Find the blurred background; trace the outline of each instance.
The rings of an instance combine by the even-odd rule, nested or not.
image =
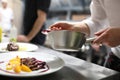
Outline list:
[[[46,25],[46,29],[52,24],[58,21],[80,21],[89,17],[90,15],[90,8],[89,8],[91,0],[52,0],[52,3],[51,3],[49,12],[47,18]],[[81,49],[80,51],[76,52],[65,52],[64,50],[64,53],[81,59],[86,60],[90,62],[92,62],[99,65],[103,66],[104,64],[105,59],[107,55],[106,55],[109,50],[109,48],[103,45],[101,46],[96,45],[92,44],[85,44]],[[22,32],[21,27],[22,27],[21,23],[22,25],[22,20],[24,7],[23,2],[25,0],[8,0],[9,2],[8,6],[11,8],[12,8],[14,15],[14,21],[13,21],[18,30],[18,34]],[[49,38],[46,38],[45,46],[51,48],[49,40]]]

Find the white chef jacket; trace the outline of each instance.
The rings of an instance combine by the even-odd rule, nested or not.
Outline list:
[[[13,18],[13,12],[11,8],[9,8],[3,9],[1,6],[0,11],[0,26],[2,27],[3,31],[9,31],[11,27],[12,26],[11,21]]]
[[[120,0],[92,0],[90,7],[91,13],[91,17],[88,19],[83,21],[89,26],[90,30],[90,37],[93,37],[95,32],[99,31],[101,29],[109,27],[120,27]],[[116,46],[118,47],[111,48],[112,52],[118,57],[120,58],[120,46]],[[119,32],[118,34],[120,34]]]

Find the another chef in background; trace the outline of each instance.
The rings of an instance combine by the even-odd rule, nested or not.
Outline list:
[[[8,5],[8,1],[6,0],[1,0],[0,14],[0,25],[2,28],[3,32],[6,32],[4,33],[9,32],[10,32],[10,30],[12,26],[14,16],[13,15],[13,11]]]
[[[18,36],[17,40],[20,42],[31,42],[31,43],[43,45],[45,41],[45,38],[46,36],[40,32],[44,29],[45,29],[45,22],[47,17],[47,13],[48,13],[51,1],[52,0],[25,0],[24,2],[25,4],[24,15],[23,24],[23,28],[22,26],[23,30],[23,34],[19,35]]]

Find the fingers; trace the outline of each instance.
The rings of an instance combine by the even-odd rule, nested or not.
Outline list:
[[[50,30],[55,29],[53,28],[60,26],[58,24],[54,24],[50,26],[49,29],[52,29]]]
[[[62,21],[58,22],[54,24],[49,27],[51,30],[71,30],[73,28],[70,28],[74,26],[70,23],[68,22],[60,22]]]
[[[54,24],[49,27],[51,31],[52,30],[61,30],[63,25],[62,23],[56,23]]]
[[[96,39],[92,42],[95,44],[101,44],[106,42],[106,37],[108,37],[107,32],[107,28],[102,30],[101,30],[95,33],[96,37]]]
[[[104,29],[102,30],[101,30],[95,33],[95,35],[99,36],[100,35],[108,29]]]
[[[58,26],[55,26],[51,27],[51,30],[61,30],[62,28]]]
[[[92,42],[95,43],[100,44],[106,42],[106,39],[107,35],[104,31],[104,33],[101,33],[101,35],[97,36],[95,40]]]

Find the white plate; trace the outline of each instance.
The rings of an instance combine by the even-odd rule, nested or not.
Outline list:
[[[49,54],[45,53],[37,52],[10,52],[8,53],[0,54],[0,75],[10,76],[15,77],[29,77],[36,76],[40,76],[52,73],[57,71],[61,69],[64,65],[64,61],[60,58],[54,55]],[[10,59],[14,58],[14,57],[18,56],[22,58],[33,57],[39,60],[45,61],[47,63],[48,67],[44,69],[40,70],[42,69],[36,71],[28,72],[23,72],[16,74],[13,70],[9,71],[11,70],[6,70],[6,65]],[[7,58],[6,56],[7,54]]]
[[[22,47],[26,49],[18,50],[19,51],[34,51],[38,49],[38,46],[34,44],[28,43],[17,42],[16,45],[17,43],[19,47],[22,48]],[[0,52],[11,52],[6,50],[7,46],[7,44],[10,42],[3,42],[5,43],[0,43]]]

